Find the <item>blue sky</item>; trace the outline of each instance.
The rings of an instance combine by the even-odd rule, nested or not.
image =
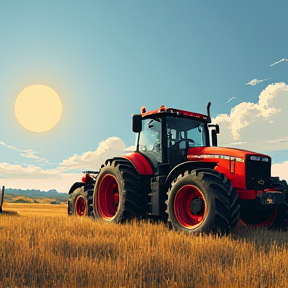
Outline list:
[[[131,130],[131,115],[138,112],[143,104],[149,111],[163,104],[170,107],[205,113],[207,102],[212,101],[212,117],[221,125],[220,145],[231,146],[265,153],[273,157],[273,173],[288,180],[288,132],[287,128],[288,112],[288,1],[169,1],[165,0],[149,1],[80,1],[66,0],[60,1],[0,0],[0,90],[1,120],[0,131],[0,185],[15,188],[34,188],[44,190],[55,188],[64,193],[75,180],[80,179],[82,170],[99,168],[102,161],[114,154],[123,153],[134,143],[135,136]],[[14,105],[18,95],[25,88],[34,84],[44,84],[54,89],[62,99],[63,113],[58,126],[47,132],[37,133],[26,130],[17,121],[14,112]]]

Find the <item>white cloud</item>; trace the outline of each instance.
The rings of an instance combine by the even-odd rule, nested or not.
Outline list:
[[[284,59],[284,58],[280,60],[275,62],[269,66],[271,67],[283,62],[287,62],[288,60],[288,59]]]
[[[268,80],[273,78],[268,78],[266,79],[259,80],[257,79],[253,79],[244,85],[249,85],[254,86],[258,84]]]
[[[135,151],[136,149],[135,145],[132,145],[132,146],[125,148],[125,152],[130,153]]]
[[[59,170],[64,171],[72,170],[76,169],[95,170],[99,169],[102,163],[107,159],[118,155],[125,154],[126,150],[124,142],[120,138],[116,137],[111,137],[100,143],[98,148],[94,151],[88,151],[81,155],[75,155],[66,160],[59,164],[60,165]]]
[[[9,145],[4,142],[1,141],[0,144],[8,148],[16,151],[21,152],[20,155],[25,158],[29,158],[37,160],[35,161],[38,162],[43,162],[47,164],[51,164],[47,159],[39,157],[40,156],[38,156],[34,154],[39,154],[39,152],[34,151],[30,149],[23,150],[13,146]]]
[[[10,178],[14,179],[15,177],[23,179],[39,178],[44,179],[50,178],[51,174],[55,174],[56,172],[47,171],[43,171],[41,168],[36,166],[30,165],[27,167],[23,167],[22,165],[16,164],[10,164],[3,162],[5,163],[0,163],[0,176],[2,179],[5,178]]]
[[[114,157],[118,155],[122,155],[127,153],[127,149],[132,149],[133,146],[126,148],[124,143],[119,137],[110,137],[99,144],[98,148],[94,151],[90,151],[86,152],[81,155],[75,155],[64,161],[56,169],[44,170],[39,167],[31,165],[27,167],[19,165],[13,165],[6,163],[0,163],[0,171],[1,185],[5,185],[7,187],[25,189],[39,189],[45,191],[52,189],[55,189],[60,192],[67,192],[73,183],[77,181],[81,181],[82,171],[87,170],[98,170],[105,161],[106,159]],[[73,173],[66,173],[66,171],[70,171],[72,170],[78,170]]]
[[[232,97],[226,102],[223,104],[228,104],[229,103],[233,100],[237,98],[234,96]]]
[[[257,151],[258,152],[266,152],[278,150],[287,150],[288,146],[287,126],[288,120],[288,86],[284,83],[269,84],[260,94],[258,103],[242,102],[231,109],[230,115],[226,114],[220,114],[212,121],[219,124],[221,132],[219,136],[219,144],[223,146],[230,146],[231,143],[240,142],[239,148]]]
[[[44,191],[55,189],[60,192],[68,192],[69,188],[75,181],[79,181],[81,177],[81,173],[69,173],[71,174],[60,173],[57,169],[45,170],[39,167],[31,165],[27,167],[22,167],[24,166],[5,163],[0,163],[0,175],[1,181],[0,185],[3,185],[8,188],[23,189],[38,189]]]
[[[267,143],[276,144],[283,143],[287,143],[288,141],[288,136],[280,139],[276,139],[264,141]]]
[[[234,142],[226,144],[229,146],[242,145],[246,144],[249,142],[244,142],[238,141],[240,142]]]
[[[288,161],[286,161],[282,163],[277,163],[272,165],[271,174],[271,175],[276,177],[277,175],[280,179],[285,180],[286,180],[288,184]]]

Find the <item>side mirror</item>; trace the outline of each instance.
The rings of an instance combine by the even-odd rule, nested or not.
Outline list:
[[[218,144],[217,138],[217,134],[221,133],[220,132],[220,129],[218,124],[208,124],[209,129],[210,128],[212,127],[211,132],[211,141],[212,146],[217,146]],[[214,128],[216,129],[213,129]]]
[[[138,133],[142,131],[142,116],[139,114],[134,114],[132,118],[132,131],[136,133]]]
[[[214,127],[217,135],[218,134],[220,133],[220,129],[218,124],[208,124],[209,129],[210,127]]]
[[[218,124],[215,124],[216,134],[219,134],[220,133],[220,129]]]
[[[211,145],[216,147],[218,145],[217,136],[217,131],[213,129],[211,132],[211,138],[212,142]]]

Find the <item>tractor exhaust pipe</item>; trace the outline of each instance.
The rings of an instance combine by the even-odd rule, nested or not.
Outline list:
[[[210,109],[211,103],[212,102],[208,102],[207,107],[207,108],[208,121],[211,123]]]

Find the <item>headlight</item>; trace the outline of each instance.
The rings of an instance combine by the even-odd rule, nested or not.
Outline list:
[[[257,156],[250,156],[250,160],[255,161],[260,161],[261,159],[261,157]]]
[[[269,162],[269,160],[266,156],[265,158],[262,158],[261,161],[265,162]]]

